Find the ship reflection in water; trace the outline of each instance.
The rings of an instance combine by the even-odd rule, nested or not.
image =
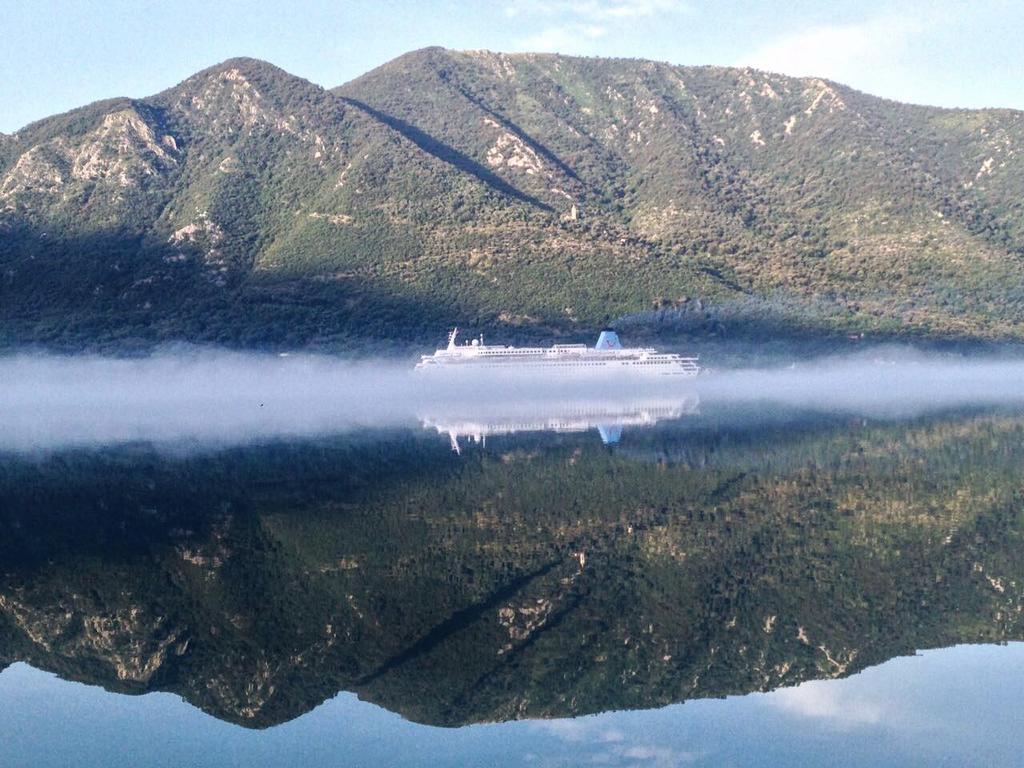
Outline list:
[[[672,395],[560,397],[541,403],[436,408],[402,427],[184,451],[139,444],[0,455],[0,762],[1,766],[131,765],[514,766],[1020,765],[1019,701],[1024,689],[1024,412],[983,408],[887,420],[717,405],[678,391]],[[480,440],[459,457],[435,430],[455,441]]]
[[[699,398],[696,394],[684,395],[676,394],[671,396],[621,397],[585,397],[550,401],[538,400],[518,400],[499,403],[468,403],[448,407],[446,412],[421,415],[420,419],[424,427],[449,436],[452,451],[461,454],[460,437],[482,445],[488,437],[540,432],[563,433],[581,433],[596,429],[604,445],[619,443],[624,428],[641,428],[653,426],[657,423],[694,415],[699,412]]]

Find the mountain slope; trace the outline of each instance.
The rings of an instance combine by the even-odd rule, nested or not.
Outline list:
[[[1012,111],[964,112],[898,105],[817,79],[796,79],[749,70],[675,67],[651,62],[578,59],[554,56],[431,51],[412,53],[338,90],[410,118],[433,119],[423,127],[522,176],[533,170],[526,162],[510,163],[499,151],[519,134],[528,146],[543,146],[578,172],[582,217],[617,214],[633,234],[735,280],[744,289],[760,295],[795,294],[811,305],[824,298],[824,314],[852,315],[869,326],[873,316],[895,331],[914,324],[969,332],[980,327],[999,333],[1019,323],[1022,306],[1019,282],[1024,243],[1021,200],[1024,170],[1018,149],[1024,134],[1024,117]],[[489,148],[473,145],[488,128],[499,136]],[[449,95],[445,110],[429,108],[439,92]],[[493,114],[513,129],[495,128]]]
[[[173,339],[279,345],[428,339],[452,321],[500,330],[510,336],[576,334],[617,318],[628,327],[697,334],[842,333],[1017,339],[1024,337],[1024,114],[1006,110],[945,110],[887,102],[817,78],[792,78],[745,69],[677,67],[655,62],[426,49],[407,54],[331,92],[253,59],[232,59],[149,99],[112,99],[32,124],[0,142],[0,343],[123,344]]]

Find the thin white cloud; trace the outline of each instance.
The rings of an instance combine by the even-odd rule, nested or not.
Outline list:
[[[593,21],[603,21],[651,17],[662,13],[688,10],[688,4],[679,0],[513,0],[505,5],[505,14],[510,17],[530,16],[543,17],[570,17]]]
[[[682,765],[695,762],[699,757],[698,753],[682,751],[669,747],[658,745],[635,745],[615,750],[615,754],[637,765],[649,766],[649,768],[677,768]]]
[[[568,54],[581,54],[589,51],[592,43],[607,34],[607,28],[603,26],[583,24],[565,24],[565,25],[545,27],[538,32],[518,39],[515,44],[515,50],[534,52],[554,52]]]
[[[547,756],[542,762],[551,768],[555,766],[576,766],[582,764],[618,766],[634,766],[638,768],[676,768],[696,762],[703,754],[699,752],[679,749],[665,744],[650,743],[645,740],[636,740],[628,733],[607,723],[616,717],[616,713],[605,714],[575,719],[562,719],[534,721],[532,727],[574,747],[575,755],[570,759]]]
[[[777,690],[768,696],[769,702],[774,706],[792,714],[808,718],[828,721],[838,727],[844,728],[877,724],[881,721],[885,711],[881,703],[858,697],[832,681],[811,681],[795,687]]]
[[[554,0],[548,3],[537,0],[513,0],[505,5],[505,15],[522,29],[522,34],[514,40],[513,49],[523,51],[554,52],[572,54],[594,53],[596,41],[606,37],[612,27],[621,30],[624,25],[633,25],[651,21],[659,16],[688,11],[690,6],[680,0]],[[538,26],[533,32],[529,29],[534,25]]]
[[[570,743],[581,743],[589,740],[593,737],[594,723],[594,718],[584,718],[582,719],[556,719],[535,721],[531,724],[534,729],[547,733],[563,741]]]
[[[887,14],[855,23],[813,25],[784,35],[768,42],[741,58],[738,64],[794,76],[819,76],[847,83],[856,83],[866,76],[872,79],[882,71],[898,67],[903,59],[909,45],[930,29],[930,22],[924,22],[919,14]]]

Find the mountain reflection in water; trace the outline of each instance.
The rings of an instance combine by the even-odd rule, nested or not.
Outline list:
[[[345,690],[416,723],[449,726],[640,709],[840,678],[917,650],[1022,639],[1024,414],[981,410],[890,422],[779,411],[767,415],[681,406],[679,419],[625,429],[618,444],[605,445],[595,432],[518,433],[506,423],[491,440],[452,453],[449,443],[421,427],[191,453],[136,445],[0,458],[0,668],[18,662],[120,693],[173,692],[221,721],[258,729],[286,723]],[[465,430],[424,417],[431,429],[461,435]]]

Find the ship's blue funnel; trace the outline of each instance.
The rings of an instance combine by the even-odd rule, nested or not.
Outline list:
[[[600,333],[595,349],[623,349],[616,332],[610,329],[605,329]]]

